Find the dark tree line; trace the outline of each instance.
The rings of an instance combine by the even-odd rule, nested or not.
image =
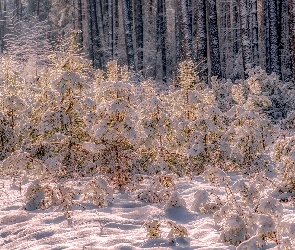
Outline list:
[[[246,76],[246,66],[261,66],[269,73],[276,72],[283,80],[290,79],[295,73],[295,0],[145,0],[46,0],[42,1],[24,0],[0,0],[0,39],[1,53],[5,50],[4,36],[9,32],[8,24],[12,20],[23,20],[32,15],[38,16],[40,20],[47,20],[52,28],[52,38],[71,29],[80,30],[78,37],[78,42],[92,61],[95,68],[104,68],[108,60],[119,59],[122,64],[127,64],[130,70],[138,71],[145,75],[166,81],[174,78],[177,66],[182,60],[191,59],[197,63],[206,58],[203,68],[208,68],[202,72],[201,77],[209,79],[213,76],[223,77],[235,79]]]

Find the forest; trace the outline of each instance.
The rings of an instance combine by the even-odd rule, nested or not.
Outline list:
[[[166,249],[293,250],[295,246],[295,0],[50,0],[0,0],[0,249],[81,249],[108,250]]]
[[[63,35],[71,30],[79,30],[78,42],[83,49],[83,53],[91,60],[95,68],[105,69],[107,61],[118,59],[121,64],[128,65],[129,69],[140,73],[144,76],[164,81],[173,82],[177,80],[177,68],[180,62],[187,59],[200,63],[201,76],[209,83],[212,76],[234,80],[245,77],[246,65],[260,66],[269,74],[273,72],[280,76],[280,80],[287,81],[291,79],[293,73],[295,41],[294,32],[294,2],[285,0],[163,0],[98,0],[1,0],[0,4],[1,26],[0,32],[2,53],[6,50],[14,50],[9,40],[9,35],[14,35],[16,40],[22,40],[22,46],[33,40],[47,38],[50,44],[55,43],[59,35]],[[43,37],[33,37],[26,34],[27,30],[21,26],[37,30],[42,22]],[[40,50],[47,50],[51,48],[42,48],[39,44]],[[26,56],[18,54],[14,51],[14,56]]]

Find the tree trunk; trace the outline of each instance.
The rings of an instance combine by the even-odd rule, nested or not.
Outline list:
[[[276,23],[277,28],[277,32],[278,48],[278,55],[280,71],[280,75],[282,76],[282,60],[281,56],[283,49],[282,32],[283,34],[282,16],[282,5],[283,0],[276,0],[277,14],[277,25]]]
[[[242,51],[243,63],[244,73],[246,69],[246,65],[252,65],[252,60],[251,45],[248,30],[249,32],[248,21],[248,9],[247,0],[239,0],[239,11],[240,23],[241,41]],[[245,72],[245,77],[247,77],[246,73]]]
[[[83,33],[82,17],[82,5],[81,0],[77,0],[77,26],[76,28],[82,32],[80,34],[79,32],[78,40],[79,44],[80,44],[81,47],[83,43],[83,38],[82,31]]]
[[[252,46],[253,56],[253,65],[256,66],[259,64],[259,59],[258,42],[258,27],[257,10],[257,0],[251,0],[252,8],[252,40],[253,48]]]
[[[119,4],[118,0],[115,0],[114,5],[114,26],[115,24],[114,33],[114,54],[116,59],[118,59],[120,55],[119,54],[118,48],[119,44]]]
[[[157,3],[157,40],[158,48],[159,48],[161,52],[162,72],[162,78],[164,82],[166,82],[167,74],[167,69],[166,50],[166,29],[167,31],[166,24],[166,19],[165,4],[165,0],[158,0]]]
[[[239,13],[237,5],[234,5],[232,9],[233,9],[232,28],[233,26],[233,54],[236,55],[239,53],[239,37],[238,33],[239,23]]]
[[[108,0],[108,18],[109,24],[108,22],[109,32],[109,49],[110,59],[113,60],[114,58],[114,36],[113,19],[113,0]]]
[[[198,61],[201,61],[205,59],[208,59],[207,46],[207,32],[206,13],[206,0],[197,0],[196,20],[197,32],[198,36],[197,51],[197,56],[196,56]],[[208,75],[208,70],[206,70],[199,76],[203,79],[205,79]]]
[[[188,9],[187,0],[181,0],[182,19],[182,25],[184,37],[184,46],[185,58],[194,60],[194,56],[192,42],[192,36],[191,31],[192,31],[189,11]]]
[[[270,44],[270,30],[269,13],[269,1],[267,0],[264,3],[264,11],[265,15],[264,19],[265,31],[265,39],[266,57],[266,71],[269,75],[271,72],[271,58],[270,53],[271,55]]]
[[[209,46],[210,51],[211,71],[211,76],[216,76],[220,78],[222,77],[221,70],[220,58],[219,43],[218,29],[217,22],[216,1],[217,0],[207,0],[207,4],[208,24]]]
[[[175,0],[175,21],[175,40],[176,52],[176,56],[175,60],[176,60],[177,67],[182,60],[182,54],[181,37],[181,13],[180,0]]]
[[[277,9],[276,0],[268,0],[269,2],[269,35],[271,64],[271,71],[276,73],[276,74],[280,75],[281,71],[279,56],[278,36],[277,21]]]
[[[143,50],[144,41],[143,36],[143,17],[142,0],[135,0],[135,22],[136,26],[135,27],[136,31],[136,35],[137,57],[137,68],[140,72],[143,68],[143,55],[144,57]]]
[[[99,35],[97,19],[97,14],[96,9],[97,11],[96,4],[96,0],[90,0],[90,19],[91,35],[90,52],[92,56],[93,62],[93,66],[97,68],[99,67],[101,68],[102,67],[101,54],[101,44],[99,39]]]
[[[99,35],[101,46],[102,55],[101,56],[102,65],[105,66],[106,60],[107,60],[106,55],[107,51],[106,44],[106,33],[104,27],[104,14],[102,4],[103,6],[102,0],[98,0],[96,4],[96,10],[98,14],[97,18]]]
[[[295,76],[295,0],[289,0],[289,16],[290,16],[289,20],[290,34],[291,46],[292,64],[292,74],[294,78]]]
[[[132,25],[131,8],[131,4],[130,0],[122,0],[122,7],[124,23],[125,38],[126,50],[128,67],[130,70],[135,71],[135,66],[134,53],[132,31]]]

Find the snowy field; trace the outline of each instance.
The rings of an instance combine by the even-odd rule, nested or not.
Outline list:
[[[176,184],[178,192],[185,201],[186,206],[177,207],[167,206],[163,203],[148,203],[138,199],[138,193],[115,192],[113,202],[108,206],[103,208],[84,202],[82,196],[76,197],[85,208],[77,206],[73,208],[72,220],[68,220],[62,212],[55,211],[56,207],[28,212],[23,209],[23,195],[15,188],[11,188],[11,181],[2,178],[1,184],[0,241],[1,249],[41,249],[111,249],[129,250],[134,249],[205,249],[236,249],[234,246],[220,242],[218,228],[214,222],[212,214],[203,214],[191,211],[194,193],[201,189],[215,192],[223,198],[224,193],[222,188],[213,188],[200,177],[194,177],[193,179],[183,178],[179,179]],[[169,228],[165,222],[172,221],[185,227],[188,233],[188,237],[178,238],[173,242],[168,241]],[[161,238],[155,239],[148,239],[146,230],[143,226],[145,222],[151,220],[159,220],[163,222],[161,228]],[[284,220],[294,220],[294,210],[289,202],[284,207]],[[270,242],[262,249],[277,249],[276,244]],[[231,181],[237,180],[237,174],[231,174]],[[77,190],[81,184],[77,182]]]

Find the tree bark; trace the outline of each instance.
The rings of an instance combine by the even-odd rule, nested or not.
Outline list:
[[[280,75],[281,71],[281,69],[279,57],[278,35],[277,22],[277,9],[276,0],[269,0],[269,35],[270,47],[271,71],[276,73],[276,74]]]
[[[167,74],[167,68],[166,49],[166,29],[167,31],[166,22],[166,17],[165,4],[165,0],[158,0],[157,3],[157,40],[158,48],[160,49],[161,53],[162,74],[162,79],[165,83],[166,82]]]
[[[208,24],[209,46],[210,53],[211,69],[211,76],[216,76],[220,78],[222,77],[221,70],[220,58],[219,41],[218,31],[217,20],[216,4],[216,0],[207,0],[207,4]]]
[[[175,36],[176,56],[175,61],[176,59],[176,65],[178,66],[182,60],[182,51],[181,34],[182,34],[181,29],[181,19],[182,19],[181,15],[181,11],[180,0],[175,0],[174,4],[175,6]]]
[[[184,48],[185,58],[194,60],[194,56],[192,42],[192,35],[191,30],[192,32],[190,17],[187,1],[188,0],[181,0],[182,19],[182,25],[184,37]]]
[[[249,32],[248,21],[248,9],[247,0],[239,0],[239,13],[240,23],[241,41],[242,51],[243,63],[244,73],[246,69],[246,65],[252,65],[252,56],[251,45],[248,30]],[[245,77],[247,77],[246,73],[245,72]]]
[[[294,78],[295,76],[295,0],[289,0],[289,22],[290,32],[291,48],[292,66],[292,74]]]
[[[96,4],[96,0],[90,0],[90,18],[91,36],[91,41],[90,45],[91,45],[90,51],[93,61],[93,66],[97,68],[102,68],[101,53],[101,44],[99,39],[99,35],[97,18],[97,14],[96,9],[97,11]]]
[[[198,0],[197,11],[197,23],[198,39],[198,43],[197,56],[199,61],[204,60],[202,59],[207,58],[207,33],[206,14],[206,0]]]
[[[207,31],[206,10],[206,0],[197,0],[196,13],[196,20],[197,32],[198,36],[197,49],[196,57],[197,61],[201,61],[205,59],[208,59],[207,46]],[[206,70],[199,76],[203,79],[205,79],[208,75],[208,70]]]
[[[130,70],[135,71],[134,49],[133,44],[132,29],[131,4],[130,0],[122,0],[122,7],[124,23],[125,38],[126,50],[128,67]]]
[[[143,68],[143,56],[144,58],[143,49],[144,44],[143,29],[143,17],[142,0],[135,0],[135,16],[136,16],[135,20],[136,26],[135,25],[136,33],[136,40],[137,52],[137,68],[140,72]]]
[[[109,32],[109,49],[110,59],[113,60],[114,58],[114,36],[113,19],[113,0],[108,0],[108,18],[109,24],[108,22]]]
[[[257,66],[259,63],[259,59],[258,42],[258,27],[257,10],[257,0],[251,0],[252,8],[252,40],[253,48],[252,46],[253,56],[253,66]]]
[[[118,0],[115,0],[114,5],[114,27],[115,25],[114,32],[114,56],[117,60],[119,56],[118,48],[119,44],[119,29],[120,25],[119,20],[119,4]]]

